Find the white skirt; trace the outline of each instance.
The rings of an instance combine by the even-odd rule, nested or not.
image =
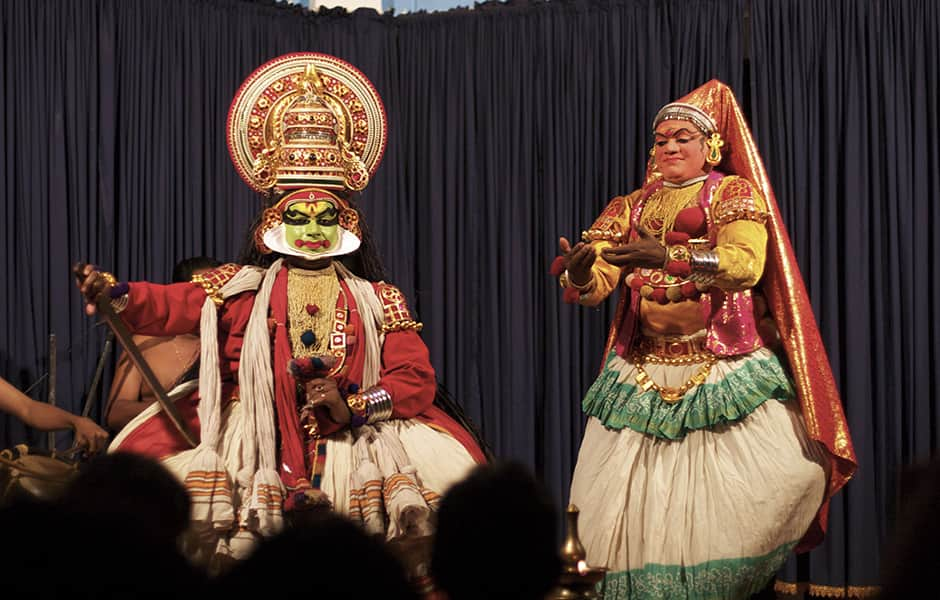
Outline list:
[[[326,456],[320,487],[335,511],[361,523],[369,533],[385,536],[388,540],[429,535],[434,528],[434,514],[441,497],[453,485],[464,478],[477,464],[465,447],[450,434],[415,419],[387,421],[337,433],[327,437]],[[247,556],[261,536],[280,528],[280,501],[284,491],[276,475],[270,480],[266,497],[274,527],[257,527],[257,516],[246,517],[247,504],[254,493],[251,481],[240,481],[240,454],[245,432],[242,426],[243,413],[241,403],[235,400],[223,410],[218,452],[219,464],[213,469],[193,472],[195,449],[162,458],[163,463],[187,488],[193,501],[192,541],[187,546],[193,561],[210,564],[221,556],[237,559]],[[157,402],[142,412],[121,431],[109,447],[109,452],[120,451],[122,443],[133,430],[157,415],[162,410]],[[221,512],[230,522],[218,519]],[[226,507],[220,511],[220,496]],[[213,493],[206,492],[207,486],[213,486]]]
[[[608,429],[595,417],[589,418],[571,485],[571,502],[580,508],[579,529],[589,565],[608,568],[604,584],[604,598],[658,599],[679,598],[735,599],[748,597],[765,586],[806,531],[821,504],[827,480],[825,456],[818,444],[808,438],[795,401],[765,400],[743,419],[687,432],[679,439],[667,439],[629,429]],[[714,371],[710,379],[721,377],[725,364]]]

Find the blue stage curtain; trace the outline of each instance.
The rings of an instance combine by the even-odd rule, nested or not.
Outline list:
[[[841,391],[860,466],[858,473],[832,504],[829,534],[824,544],[804,558],[792,560],[779,579],[787,583],[810,583],[809,592],[857,596],[879,582],[880,552],[890,538],[901,466],[926,459],[938,446],[938,371],[940,333],[935,325],[940,301],[937,276],[940,241],[933,231],[940,214],[940,140],[940,5],[930,0],[891,2],[883,0],[814,2],[807,0],[755,0],[751,5],[751,87],[753,127],[793,241]]]
[[[878,582],[879,549],[890,534],[898,470],[938,447],[936,290],[939,250],[932,229],[940,209],[940,148],[937,141],[940,18],[934,2],[751,0],[567,0],[478,5],[477,9],[393,17],[366,10],[310,12],[265,1],[207,0],[36,0],[0,3],[0,179],[4,198],[0,375],[24,388],[47,372],[47,335],[57,335],[59,404],[80,412],[105,332],[84,315],[68,270],[72,261],[85,258],[110,268],[120,279],[166,281],[176,260],[201,253],[234,260],[260,203],[231,166],[225,143],[226,110],[239,84],[261,62],[290,51],[323,51],[353,62],[371,79],[384,99],[390,125],[387,155],[361,203],[393,282],[403,289],[421,320],[437,373],[501,457],[519,459],[537,471],[560,505],[565,502],[583,425],[579,401],[598,370],[613,303],[593,311],[561,304],[559,289],[547,272],[561,234],[576,239],[611,197],[638,187],[651,141],[649,124],[658,107],[714,77],[732,85],[749,116],[798,255],[844,399],[862,469],[833,504],[827,543],[781,575],[784,582],[808,582],[843,595]],[[1,417],[0,447],[42,439],[13,418]],[[92,416],[100,418],[107,385],[92,401]],[[46,396],[45,382],[32,395]]]

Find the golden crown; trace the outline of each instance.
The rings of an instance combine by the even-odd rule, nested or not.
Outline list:
[[[365,188],[381,160],[387,140],[387,121],[381,99],[370,81],[355,67],[333,56],[317,53],[295,53],[282,56],[265,63],[251,74],[236,93],[229,112],[228,127],[228,143],[231,157],[240,175],[253,189],[262,192],[275,188],[286,190],[313,187],[324,189],[359,191]]]

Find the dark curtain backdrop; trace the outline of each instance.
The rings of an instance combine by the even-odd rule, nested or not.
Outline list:
[[[799,561],[791,560],[781,579],[868,586],[878,583],[880,551],[890,531],[902,466],[924,459],[937,449],[940,426],[938,392],[940,289],[940,240],[932,232],[940,216],[940,4],[933,0],[887,1],[836,0],[824,2],[753,0],[751,26],[752,124],[791,235],[843,398],[860,465],[858,473],[832,505],[830,534],[822,547]]]
[[[937,446],[932,313],[938,299],[930,284],[938,255],[930,231],[938,196],[938,15],[932,3],[855,1],[825,3],[728,0],[563,0],[394,17],[369,11],[309,13],[279,5],[221,0],[19,0],[0,4],[0,179],[4,200],[0,374],[40,399],[47,395],[48,335],[57,334],[58,404],[74,412],[81,411],[104,338],[103,328],[84,316],[68,270],[81,257],[109,267],[120,279],[166,281],[176,260],[199,253],[234,260],[259,201],[233,171],[225,145],[225,116],[237,86],[257,65],[287,51],[323,51],[355,63],[376,84],[388,111],[390,135],[386,156],[361,203],[393,281],[403,289],[425,326],[424,335],[440,379],[463,405],[499,457],[519,459],[537,471],[562,506],[583,430],[580,400],[597,371],[613,304],[594,311],[564,305],[548,269],[560,235],[577,238],[611,197],[640,184],[655,110],[714,76],[732,85],[746,106],[794,241],[844,396],[863,469],[833,506],[830,537],[803,565],[790,564],[784,578],[839,586],[876,583],[879,548],[888,533],[896,471]],[[43,441],[12,417],[0,417],[0,447]],[[99,419],[108,385],[91,399],[92,416]]]

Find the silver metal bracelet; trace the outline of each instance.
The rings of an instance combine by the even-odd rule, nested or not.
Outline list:
[[[392,399],[390,394],[384,389],[380,387],[375,387],[370,389],[362,394],[366,402],[366,409],[367,423],[369,424],[389,419],[392,413]]]
[[[692,271],[688,279],[693,282],[709,285],[713,282],[719,267],[719,258],[717,252],[712,250],[702,251],[696,251],[692,250],[689,262]]]
[[[709,273],[715,273],[718,271],[719,261],[718,253],[712,250],[706,251],[691,251],[690,264],[692,270]]]

